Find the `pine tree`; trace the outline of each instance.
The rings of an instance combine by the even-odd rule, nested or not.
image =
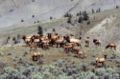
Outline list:
[[[82,23],[83,19],[83,17],[81,15],[78,20],[78,23]]]
[[[116,5],[116,9],[120,8],[118,7],[120,6]]]
[[[50,20],[54,19],[52,18],[54,17],[50,16]]]
[[[21,18],[21,22],[24,22],[23,18],[22,20]]]
[[[71,23],[71,17],[69,17],[67,23]]]
[[[38,33],[39,35],[43,35],[43,30],[41,26],[38,26]]]
[[[66,17],[70,17],[73,16],[69,13],[67,13],[63,16]]]
[[[82,15],[83,15],[83,20],[87,21],[88,19],[89,21],[89,17],[86,11],[84,11]]]
[[[56,32],[55,27],[54,29],[53,27],[52,32]]]
[[[94,9],[92,9],[92,14],[95,13]]]

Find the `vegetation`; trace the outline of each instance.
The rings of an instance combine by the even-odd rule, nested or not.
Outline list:
[[[99,68],[94,70],[96,71],[92,72],[91,70],[88,70],[88,65],[86,64],[81,64],[83,63],[79,64],[80,63],[76,64],[75,62],[66,60],[59,60],[51,64],[47,65],[40,66],[30,65],[29,64],[25,66],[21,66],[15,69],[15,68],[10,67],[6,67],[4,68],[4,72],[0,75],[0,79],[49,79],[47,78],[52,79],[98,79],[102,77],[104,79],[109,79],[113,78],[114,79],[118,79],[116,78],[120,75],[111,68]]]
[[[63,16],[66,17],[70,17],[73,16],[69,13],[67,13]]]
[[[83,20],[87,21],[88,19],[89,21],[89,17],[87,12],[85,10],[82,14],[83,16]]]
[[[24,22],[23,18],[22,20],[21,18],[21,22]]]
[[[67,23],[71,24],[72,22],[72,16],[71,14],[68,18]]]
[[[96,12],[94,11],[96,10],[92,9],[92,14]]]
[[[38,26],[38,33],[39,35],[43,35],[43,30],[41,26]]]
[[[120,8],[118,7],[120,6],[116,5],[116,9]]]

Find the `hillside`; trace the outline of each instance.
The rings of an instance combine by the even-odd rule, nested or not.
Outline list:
[[[120,79],[120,6],[120,0],[0,0],[0,79]],[[54,36],[51,34],[51,36],[47,35],[49,33],[52,33],[53,31],[59,34]],[[38,30],[42,33],[43,37],[37,34]],[[67,36],[70,36],[70,38],[73,38],[72,41],[67,40]],[[23,40],[25,36],[29,36],[27,39]],[[63,16],[68,12],[68,16]],[[29,38],[32,34],[32,38]],[[69,13],[71,14],[69,17]]]
[[[11,26],[26,26],[30,25],[34,23],[34,21],[38,21],[38,20],[42,22],[49,21],[50,16],[52,16],[52,17],[57,19],[58,18],[62,17],[66,12],[70,12],[75,14],[80,11],[86,10],[91,12],[91,9],[97,10],[98,8],[102,8],[100,9],[103,10],[108,9],[115,8],[116,5],[119,5],[120,1],[118,0],[108,0],[110,1],[106,0],[72,0],[74,1],[68,0],[43,0],[45,1],[41,0],[33,0],[33,3],[32,0],[19,0],[21,1],[15,0],[0,0],[0,5],[1,3],[0,8],[0,27]],[[21,23],[22,18],[25,22],[23,23]],[[35,15],[34,19],[33,17],[32,19],[32,15]]]

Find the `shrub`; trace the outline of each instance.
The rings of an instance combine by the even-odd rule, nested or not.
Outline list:
[[[107,79],[113,79],[111,78],[118,79],[116,78],[120,75],[111,68],[99,68],[94,70],[94,72],[93,72],[89,70],[88,69],[88,65],[90,64],[85,64],[81,63],[79,64],[69,60],[59,60],[51,64],[43,65],[39,66],[35,65],[34,66],[29,64],[29,62],[26,62],[23,58],[23,62],[27,64],[28,65],[21,65],[17,68],[15,69],[12,67],[7,67],[3,68],[4,71],[5,72],[0,75],[0,79],[49,79],[47,78],[52,79],[100,79],[98,78]]]
[[[21,18],[21,22],[24,22],[23,18],[22,20]]]
[[[50,16],[50,20],[54,19],[52,18],[54,17]]]
[[[100,68],[95,70],[95,74],[98,76],[103,76],[106,72],[107,71],[103,68]]]
[[[116,5],[116,9],[120,8],[118,7],[120,6]]]
[[[43,75],[39,72],[33,72],[31,76],[32,79],[43,79]]]
[[[32,15],[32,18],[36,17],[34,16],[36,15]]]

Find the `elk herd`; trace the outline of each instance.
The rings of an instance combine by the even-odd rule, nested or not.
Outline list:
[[[26,46],[27,46],[30,48],[30,52],[35,51],[39,48],[42,48],[44,50],[48,50],[50,47],[63,48],[65,53],[68,54],[70,52],[74,53],[75,55],[75,57],[80,57],[84,58],[87,57],[84,52],[85,51],[83,51],[79,48],[83,47],[81,46],[81,42],[82,37],[80,37],[81,39],[78,39],[74,37],[71,35],[67,35],[63,36],[55,32],[51,32],[53,33],[49,33],[45,35],[41,35],[35,34],[37,35],[32,35],[28,36],[24,35],[22,38],[26,44]],[[102,58],[96,57],[96,63],[97,65],[101,64],[103,65],[105,61],[105,57]],[[106,44],[105,49],[109,49],[108,48],[116,50],[116,44],[112,43],[111,43],[107,45]],[[93,41],[92,41],[95,46],[101,46],[101,41],[98,39],[93,39]],[[86,37],[85,41],[84,39],[85,47],[89,47],[90,41],[90,37]]]

